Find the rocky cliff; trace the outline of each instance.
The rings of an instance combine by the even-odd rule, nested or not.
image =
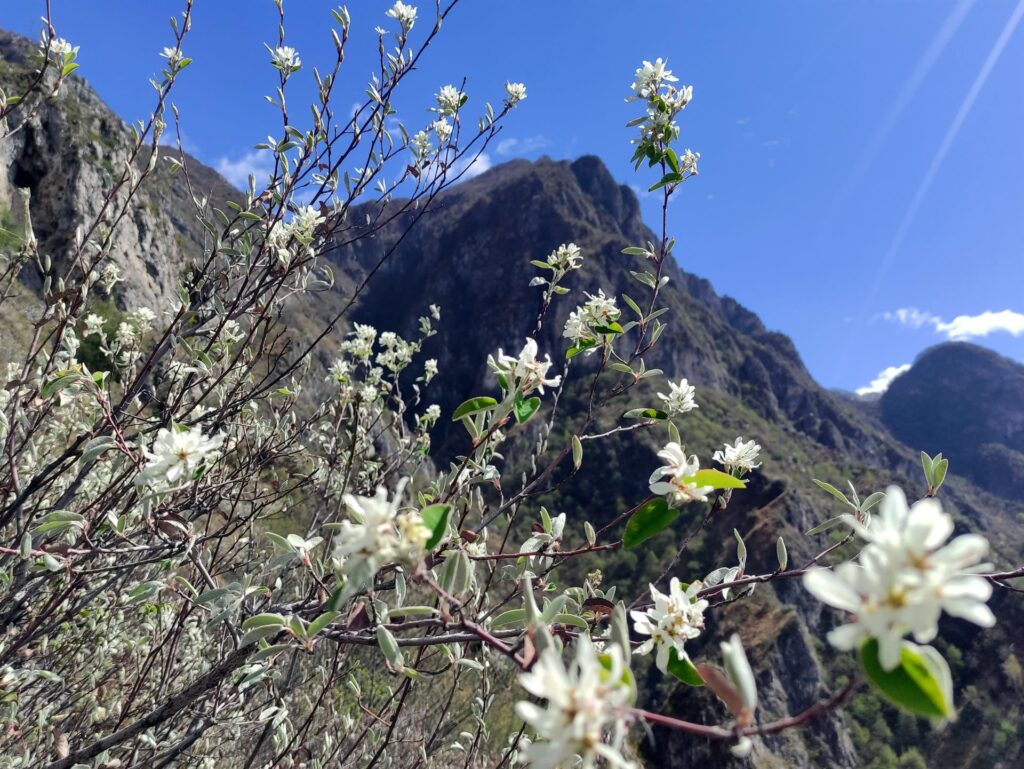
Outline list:
[[[1012,499],[1024,499],[1024,366],[987,349],[969,343],[950,343],[931,348],[920,355],[909,371],[896,379],[880,400],[880,418],[897,438],[908,444],[933,453],[943,451],[956,471],[993,493]]]

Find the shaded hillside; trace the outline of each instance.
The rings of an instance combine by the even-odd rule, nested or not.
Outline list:
[[[951,469],[993,493],[1015,500],[1024,499],[1024,366],[985,348],[965,343],[950,343],[931,348],[920,355],[910,370],[895,380],[880,400],[881,419],[896,437],[908,445],[933,454],[940,450],[951,459]]]

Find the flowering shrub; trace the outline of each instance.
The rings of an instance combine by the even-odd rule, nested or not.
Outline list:
[[[724,509],[759,463],[761,446],[741,437],[713,454],[716,470],[685,449],[677,423],[699,405],[688,379],[667,382],[658,407],[620,409],[641,381],[665,377],[643,359],[667,330],[659,300],[674,242],[663,229],[660,242],[628,246],[640,299],[587,292],[562,329],[566,349],[539,349],[548,310],[587,256],[575,243],[558,245],[537,267],[542,311],[517,355],[498,350],[485,361],[497,385],[445,414],[428,401],[439,361],[421,356],[442,310],[429,305],[413,341],[345,318],[365,283],[311,339],[289,338],[283,309],[333,284],[324,251],[370,237],[395,220],[411,229],[496,134],[505,115],[527,97],[525,85],[507,81],[499,109],[485,103],[471,118],[469,92],[449,84],[437,89],[429,122],[405,126],[392,96],[437,36],[452,4],[426,10],[397,1],[379,20],[380,67],[366,86],[367,100],[346,119],[331,105],[352,23],[347,9],[333,10],[335,61],[313,73],[318,93],[307,128],[292,124],[284,102],[291,82],[307,73],[300,53],[288,44],[281,0],[279,40],[267,46],[284,128],[262,146],[276,161],[271,179],[250,178],[244,200],[221,208],[191,197],[211,245],[189,258],[170,306],[132,309],[114,323],[96,308],[123,278],[111,261],[112,232],[158,162],[168,163],[190,191],[187,157],[161,157],[168,96],[190,61],[182,51],[192,24],[191,3],[175,22],[154,112],[140,127],[94,223],[83,227],[67,272],[58,275],[29,227],[0,265],[9,283],[28,265],[45,274],[37,332],[19,360],[8,360],[0,393],[0,596],[0,768],[435,766],[634,767],[641,722],[669,727],[749,753],[760,736],[799,727],[843,701],[864,678],[905,709],[940,720],[954,716],[950,668],[930,643],[942,612],[990,627],[991,582],[1018,574],[985,574],[986,540],[970,533],[947,543],[953,523],[935,499],[949,463],[924,457],[929,498],[908,507],[899,488],[853,501],[826,483],[852,510],[824,526],[845,526],[860,551],[837,564],[835,544],[794,569],[779,538],[778,569],[750,575],[744,539],[736,532],[736,561],[700,577],[675,566],[630,605],[594,571],[579,583],[556,587],[547,577],[575,557],[632,548],[664,532],[683,506],[710,501],[708,516]],[[860,654],[864,675],[809,710],[777,721],[758,721],[756,677],[739,635],[722,644],[722,667],[693,657],[685,645],[757,584],[799,577],[814,597],[852,616],[827,636],[835,648]],[[669,434],[645,497],[602,529],[535,505],[535,498],[576,475],[593,441],[660,426]],[[672,149],[692,94],[659,59],[637,69],[630,99],[640,105],[633,161],[657,170],[662,204],[697,173],[698,153]],[[691,723],[649,710],[632,667],[651,654],[659,674],[713,691],[727,712],[716,724]],[[35,79],[26,94],[0,95],[0,127],[14,133],[75,68],[78,48],[58,38],[47,20]],[[585,377],[590,400],[562,446],[548,443],[557,403],[570,376]],[[520,479],[505,477],[502,450],[513,430],[548,419]],[[462,452],[440,467],[430,462],[430,430],[444,417],[466,429]],[[106,370],[93,370],[81,354],[81,339],[96,345]],[[582,352],[590,367],[578,375],[569,362]],[[395,251],[387,247],[369,280]]]

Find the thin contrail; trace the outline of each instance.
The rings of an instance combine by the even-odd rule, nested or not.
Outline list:
[[[868,145],[860,155],[852,173],[838,194],[825,220],[825,228],[833,220],[857,186],[867,174],[888,136],[911,101],[971,9],[977,0],[960,0],[949,14],[921,57],[874,132]]]
[[[916,215],[969,112],[1013,33],[1024,15],[1024,0],[1020,0],[1010,16],[984,62],[948,129],[897,230],[894,237],[881,262],[872,287],[865,298],[865,306],[870,306],[895,255],[899,250]]]

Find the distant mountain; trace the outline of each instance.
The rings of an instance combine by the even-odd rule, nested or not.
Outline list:
[[[883,422],[897,438],[909,446],[933,453],[941,451],[950,459],[951,470],[966,477],[995,494],[1017,500],[1024,498],[1024,366],[985,348],[966,343],[951,343],[932,347],[921,354],[910,369],[893,382],[880,400],[880,415]]]
[[[599,158],[585,156],[574,161],[507,162],[442,194],[360,296],[351,319],[414,336],[418,317],[434,302],[443,309],[438,335],[429,341],[424,354],[438,359],[441,372],[424,393],[449,412],[466,397],[493,392],[494,382],[483,363],[490,352],[519,351],[540,310],[540,289],[528,286],[537,270],[529,263],[574,240],[583,250],[586,262],[569,284],[574,293],[556,299],[538,341],[542,353],[564,362],[563,322],[585,291],[642,295],[628,272],[637,262],[620,250],[650,238],[633,191],[615,181]],[[688,581],[735,559],[734,527],[746,536],[751,570],[775,569],[775,539],[784,535],[794,564],[820,551],[826,537],[808,538],[801,533],[836,513],[836,501],[812,485],[812,475],[839,485],[849,478],[865,493],[897,482],[912,494],[922,491],[916,449],[944,450],[957,472],[961,449],[953,431],[934,435],[937,442],[893,438],[880,421],[812,380],[789,337],[766,329],[756,315],[674,264],[662,295],[668,332],[646,362],[676,380],[684,376],[697,385],[700,408],[679,421],[686,447],[704,457],[739,434],[762,443],[764,464],[746,489],[695,538],[676,569]],[[1024,737],[1005,728],[1013,715],[999,667],[1011,649],[1022,618],[1018,597],[998,595],[1003,624],[987,634],[961,623],[945,623],[940,646],[951,659],[964,719],[935,735],[927,724],[900,715],[862,688],[847,711],[819,717],[807,728],[764,739],[749,762],[733,759],[724,747],[657,729],[647,766],[726,766],[893,769],[918,766],[912,746],[919,745],[930,768],[1019,766]],[[17,225],[19,188],[32,190],[31,214],[45,250],[58,265],[77,224],[94,211],[116,156],[128,140],[128,128],[75,76],[66,91],[11,140],[0,143],[0,214]],[[833,654],[821,640],[839,618],[810,597],[795,580],[762,587],[750,598],[713,613],[709,633],[693,648],[717,655],[715,641],[736,629],[742,632],[757,666],[762,718],[768,720],[804,709],[832,690],[853,670],[851,656]],[[176,275],[205,248],[204,236],[179,180],[162,170],[148,182],[111,250],[125,277],[115,301],[125,307],[141,303],[156,307],[174,291]],[[537,501],[568,515],[577,538],[584,515],[596,524],[610,520],[643,495],[665,433],[636,431],[587,444],[580,473],[573,483]],[[288,316],[294,335],[302,336],[332,317],[405,230],[401,220],[355,246],[336,244],[326,251],[337,278],[335,288],[294,304]],[[1002,564],[1024,557],[1024,536],[1017,518],[1024,508],[953,477],[942,494],[960,527],[987,533]],[[670,531],[612,559],[590,558],[581,568],[602,570],[606,584],[620,585],[620,594],[636,595],[657,575],[704,512],[687,510]],[[655,705],[681,716],[716,720],[722,711],[706,691],[668,685],[655,671],[639,666]],[[559,410],[571,426],[585,404],[586,373],[595,363],[581,355],[573,360]],[[0,32],[0,88],[20,76],[31,44]],[[434,439],[434,460],[443,466],[465,447],[465,435],[443,418]],[[194,161],[190,168],[199,193],[218,201],[238,195],[218,174]],[[535,424],[509,440],[508,462],[514,469],[544,432]],[[653,390],[641,388],[602,421],[608,425],[629,406],[654,404]],[[25,316],[0,319],[0,347],[8,345]],[[978,452],[994,443],[1016,453],[1020,448],[1008,438],[977,440]],[[26,273],[21,288],[28,308],[39,275]],[[557,451],[568,437],[558,430],[547,438]],[[946,399],[947,406],[964,409],[964,402]],[[890,391],[898,399],[902,379]]]

